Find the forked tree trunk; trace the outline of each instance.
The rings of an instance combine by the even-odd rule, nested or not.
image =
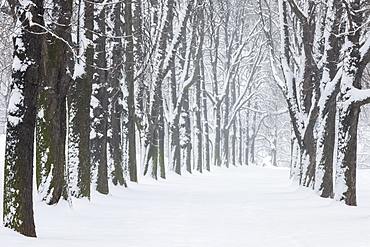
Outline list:
[[[319,116],[316,129],[318,137],[317,138],[317,163],[315,188],[320,196],[326,198],[334,196],[333,185],[334,150],[335,142],[336,110],[337,106],[336,102],[339,89],[338,85],[337,87],[331,89],[331,93],[326,97],[325,92],[321,100],[325,102],[322,109],[319,109]],[[325,39],[323,46],[324,50],[323,58],[324,68],[320,86],[324,93],[327,86],[328,88],[328,83],[334,80],[338,70],[337,65],[340,59],[340,39],[335,35],[340,33],[340,24],[342,17],[343,10],[341,7],[341,2],[338,0],[333,0],[329,2],[325,22],[324,31],[323,31]]]

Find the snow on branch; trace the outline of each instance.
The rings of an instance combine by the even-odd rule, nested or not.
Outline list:
[[[2,8],[5,4],[6,0],[1,0],[0,3],[0,8]]]
[[[362,46],[360,49],[360,53],[361,59],[360,61],[365,64],[369,63],[370,59],[370,36],[368,36],[366,41]]]
[[[296,0],[288,0],[289,3],[292,9],[297,16],[300,20],[303,23],[307,22],[307,17],[304,12],[300,8],[295,1]]]
[[[339,90],[340,83],[341,81],[341,77],[343,72],[342,68],[339,68],[333,80],[330,81],[326,84],[324,89],[322,90],[320,98],[318,103],[319,109],[323,110],[324,108],[325,110],[326,103],[335,92],[335,91]]]
[[[241,101],[241,97],[240,96],[238,102],[234,105],[231,112],[231,116],[229,121],[226,127],[226,129],[229,129],[234,121],[235,118],[240,109],[248,102],[252,99],[251,98],[255,95],[255,92],[254,92],[247,96],[245,100]]]
[[[370,89],[360,89],[353,87],[347,93],[349,96],[348,100],[346,102],[349,104],[353,104],[353,103],[361,105],[364,105],[370,103]]]
[[[281,90],[283,91],[284,95],[287,93],[287,89],[285,84],[283,80],[279,77],[274,61],[272,56],[270,56],[270,65],[272,70],[272,74],[274,79]]]
[[[174,33],[174,36],[170,45],[168,48],[166,53],[167,55],[163,63],[163,68],[167,68],[166,70],[170,69],[169,68],[170,63],[172,62],[175,55],[175,52],[180,42],[180,40],[182,33],[182,29],[186,27],[187,20],[188,20],[192,7],[193,0],[190,0],[188,3],[185,14],[181,15],[180,17],[179,24],[176,29]]]
[[[248,86],[247,86],[238,98],[232,108],[231,115],[229,122],[227,124],[227,129],[231,126],[236,116],[236,115],[243,106],[244,105],[253,97],[255,93],[252,93],[245,98],[245,96],[249,88]],[[249,75],[246,85],[250,85],[250,83],[254,80],[256,72],[257,72],[258,65],[259,65],[263,58],[262,46],[261,46],[257,56],[254,61],[253,66]]]

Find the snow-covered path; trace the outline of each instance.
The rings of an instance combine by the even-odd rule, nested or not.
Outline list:
[[[359,175],[360,198],[359,207],[349,207],[331,200],[319,198],[311,191],[291,183],[288,178],[289,169],[281,168],[233,167],[229,169],[215,167],[211,173],[178,176],[171,173],[167,180],[158,181],[142,178],[139,184],[129,184],[129,188],[111,188],[111,195],[105,196],[94,194],[91,202],[84,200],[74,200],[72,210],[65,201],[56,206],[50,207],[41,202],[35,202],[35,211],[38,239],[25,238],[8,229],[0,227],[0,246],[88,246],[169,247],[182,246],[186,247],[205,246],[209,247],[218,246],[228,247],[237,246],[370,246],[370,191],[366,188],[370,178],[370,171],[361,171]]]

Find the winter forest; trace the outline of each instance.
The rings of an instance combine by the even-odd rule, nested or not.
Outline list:
[[[168,186],[181,177],[206,181],[213,175],[244,171],[265,173],[286,171],[287,180],[297,184],[297,190],[315,194],[315,200],[326,197],[325,202],[354,206],[358,205],[357,188],[359,171],[366,173],[370,165],[370,108],[366,106],[370,101],[370,1],[364,0],[87,0],[2,0],[0,10],[0,125],[3,137],[3,191],[2,208],[3,226],[28,237],[37,237],[34,206],[49,208],[66,203],[71,207],[84,201],[93,204],[92,195],[111,195],[121,187],[122,194],[131,193],[144,181],[154,186],[158,183]],[[125,200],[120,207],[125,211]]]

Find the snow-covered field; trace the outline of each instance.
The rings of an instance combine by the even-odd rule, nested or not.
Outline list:
[[[359,171],[359,207],[349,207],[334,201],[317,197],[311,190],[300,188],[288,179],[289,170],[284,168],[240,167],[227,168],[214,168],[211,173],[178,176],[171,173],[167,180],[155,181],[142,177],[139,184],[130,183],[128,189],[119,187],[111,188],[111,194],[107,196],[94,193],[91,201],[74,199],[72,209],[65,201],[56,206],[47,206],[35,196],[35,214],[38,238],[34,239],[24,237],[4,227],[0,227],[0,246],[8,247],[21,246],[64,246],[85,246],[170,247],[181,246],[188,247],[205,246],[210,247],[285,246],[370,246],[370,171]],[[3,179],[1,166],[1,184]]]

